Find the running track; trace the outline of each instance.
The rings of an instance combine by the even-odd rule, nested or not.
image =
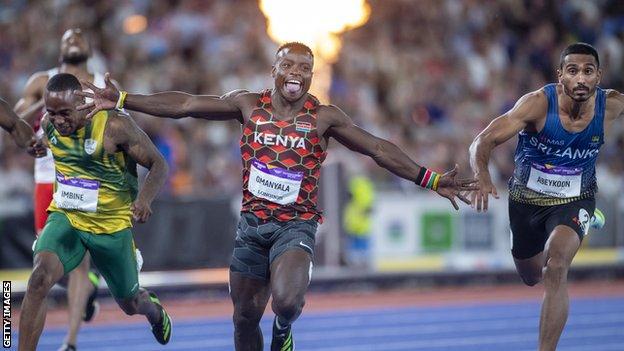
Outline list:
[[[343,351],[348,350],[400,350],[531,351],[536,350],[537,326],[539,319],[541,289],[527,289],[520,287],[507,288],[453,289],[425,292],[411,292],[412,299],[397,300],[398,296],[391,292],[375,301],[386,299],[386,303],[365,303],[380,295],[345,297],[312,297],[312,306],[293,327],[297,350]],[[79,350],[233,350],[230,316],[204,318],[179,316],[175,321],[172,342],[164,348],[155,342],[144,319],[123,317],[117,320],[129,320],[127,324],[112,324],[106,321],[82,329],[79,339]],[[562,351],[607,351],[624,350],[624,292],[621,284],[597,287],[590,284],[572,289],[571,312],[558,349]],[[38,350],[56,350],[66,330],[48,324],[40,341]],[[271,316],[266,315],[262,325],[268,350]],[[329,309],[332,303],[343,305]],[[324,305],[323,299],[333,299]]]

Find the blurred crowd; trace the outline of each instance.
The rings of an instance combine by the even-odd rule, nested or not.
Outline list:
[[[520,96],[554,80],[561,50],[570,42],[583,41],[595,45],[600,50],[603,75],[601,86],[624,91],[624,2],[619,0],[524,0],[421,0],[368,0],[372,10],[368,23],[342,35],[343,49],[334,66],[330,97],[362,127],[399,145],[419,163],[440,171],[459,163],[463,175],[469,175],[467,149],[474,136],[494,118],[510,108]],[[258,91],[272,86],[270,69],[277,46],[266,34],[266,21],[255,0],[176,0],[48,1],[4,0],[0,5],[0,95],[13,104],[17,101],[29,75],[58,65],[60,35],[68,28],[80,27],[88,32],[95,53],[89,65],[95,71],[109,71],[125,90],[141,93],[169,90],[218,95],[237,88]],[[166,192],[168,196],[183,198],[240,192],[241,167],[238,144],[241,126],[235,122],[208,122],[190,119],[172,120],[149,117],[134,113],[134,117],[152,138],[170,164],[171,173]],[[32,162],[4,138],[0,159],[0,199],[19,193],[31,196]],[[616,129],[600,156],[599,184],[609,190],[622,188],[624,162],[619,155],[624,139]],[[414,187],[379,169],[369,160],[363,161],[333,144],[327,162],[344,162],[350,172],[368,174],[378,183],[393,188],[410,188]],[[515,143],[509,142],[494,153],[492,170],[502,187],[511,173]],[[293,16],[299,16],[305,9],[293,9]]]

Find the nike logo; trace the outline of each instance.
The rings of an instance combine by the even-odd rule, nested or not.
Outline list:
[[[304,243],[302,242],[304,241],[300,241],[299,245],[300,245],[306,248],[311,252],[313,252],[312,248],[307,245]]]

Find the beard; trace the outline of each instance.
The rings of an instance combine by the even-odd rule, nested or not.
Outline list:
[[[74,54],[66,55],[61,57],[61,62],[66,64],[75,65],[83,63],[87,61],[89,57],[89,55],[85,53],[77,53],[79,54]]]
[[[573,101],[578,102],[583,102],[587,101],[593,96],[594,96],[596,89],[587,88],[585,97],[579,97],[575,96],[576,88],[571,89],[571,90],[564,86],[564,90],[565,94],[569,96]]]

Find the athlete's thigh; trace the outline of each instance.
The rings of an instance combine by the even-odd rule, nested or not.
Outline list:
[[[563,259],[569,264],[572,260],[589,228],[589,223],[595,209],[595,199],[583,199],[571,203],[558,206],[548,219],[546,226],[550,233],[545,249],[546,258],[557,257]]]
[[[52,212],[49,217],[41,234],[36,241],[34,248],[34,254],[36,257],[39,253],[46,252],[51,252],[55,254],[63,266],[65,275],[71,271],[81,263],[86,251],[86,247],[79,237],[78,232],[71,224],[65,215],[60,212]]]
[[[237,228],[234,249],[230,266],[230,272],[255,280],[269,281],[269,248],[271,244],[271,238],[275,235],[275,231],[280,228],[279,224],[272,221],[262,221],[252,214],[242,213]]]
[[[271,266],[271,291],[274,296],[300,296],[304,294],[309,284],[311,277],[313,264],[311,255],[302,249],[291,247],[274,260]]]
[[[511,244],[511,252],[514,259],[521,262],[538,256],[543,251],[549,233],[545,225],[550,209],[546,207],[521,203],[509,198],[509,211]]]
[[[136,250],[133,239],[132,233],[130,229],[126,229],[112,234],[96,234],[81,232],[81,236],[89,236],[90,239],[87,245],[93,262],[97,266],[100,273],[107,283],[112,295],[118,300],[124,300],[132,297],[139,291],[138,272],[138,268],[136,256]]]
[[[316,221],[293,221],[280,230],[271,248],[270,256],[271,268],[271,280],[272,290],[274,294],[281,292],[285,289],[301,292],[306,290],[311,278],[313,263],[315,240],[317,225]]]
[[[546,228],[549,233],[553,233],[556,227],[564,225],[576,233],[581,242],[587,233],[589,228],[590,220],[593,215],[595,208],[595,201],[593,198],[588,199],[579,200],[566,204],[557,206],[553,212],[549,216],[546,222]]]
[[[574,229],[566,225],[558,225],[553,230],[546,244],[546,247],[544,252],[545,260],[547,261],[552,258],[560,258],[569,266],[580,246],[581,240]]]

